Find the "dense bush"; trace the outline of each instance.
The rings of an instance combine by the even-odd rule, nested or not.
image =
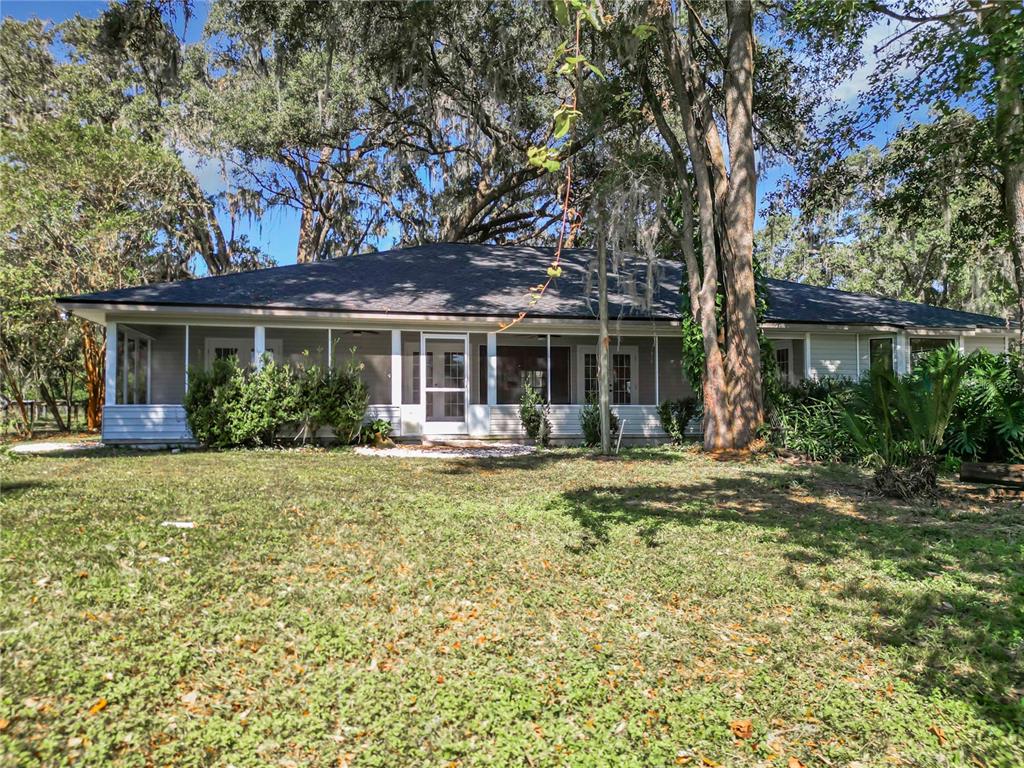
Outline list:
[[[1020,354],[998,356],[981,350],[968,358],[968,366],[945,435],[945,446],[951,456],[964,460],[1001,462],[1024,461],[1024,357]]]
[[[231,427],[231,414],[240,398],[240,391],[244,381],[236,361],[232,359],[216,359],[209,369],[193,368],[188,371],[188,389],[183,402],[189,427],[194,438],[202,444],[216,448],[226,447],[234,444]]]
[[[774,445],[821,461],[861,461],[876,467],[876,486],[890,495],[909,497],[929,492],[934,486],[940,460],[969,460],[1012,461],[1024,459],[1024,359],[1019,355],[995,355],[983,351],[966,358],[953,347],[937,350],[916,361],[914,372],[901,377],[885,369],[872,371],[870,377],[859,384],[847,380],[823,379],[785,388],[767,405],[767,437]]]
[[[848,379],[827,378],[819,380],[806,380],[798,385],[781,387],[766,404],[767,415],[766,436],[775,447],[805,456],[817,461],[848,461],[858,458],[858,450],[845,425],[844,416],[852,401],[856,384]]]
[[[522,395],[520,399],[519,412],[520,420],[528,438],[534,440],[540,445],[546,446],[549,442],[551,430],[549,418],[549,406],[539,392],[530,383],[525,383]]]
[[[362,378],[363,365],[352,356],[346,365],[334,368],[325,373],[325,381],[320,399],[322,424],[331,428],[337,441],[348,444],[356,441],[365,418],[369,402],[369,392]]]
[[[322,426],[330,426],[339,442],[350,443],[357,439],[369,401],[368,391],[361,377],[362,366],[353,359],[345,366],[330,370],[315,366],[293,368],[276,364],[269,358],[259,370],[242,369],[235,360],[215,360],[210,369],[191,369],[189,373],[189,389],[184,402],[188,423],[194,437],[201,443],[214,448],[248,445],[267,445],[275,443],[284,428],[294,428],[297,439],[310,440]]]
[[[239,371],[236,375],[240,380],[236,389],[238,396],[229,409],[229,421],[231,445],[270,445],[274,443],[282,427],[297,422],[299,389],[298,378],[290,367],[277,364],[269,357],[262,367],[253,371]]]
[[[580,424],[584,439],[584,444],[589,447],[601,445],[601,427],[600,408],[595,397],[590,397],[582,409],[580,415]],[[616,440],[620,429],[620,425],[615,412],[611,410],[610,417],[610,434],[612,443]]]
[[[694,397],[662,402],[658,407],[658,413],[662,428],[675,444],[681,444],[685,439],[685,433],[688,423],[699,413],[700,405]]]

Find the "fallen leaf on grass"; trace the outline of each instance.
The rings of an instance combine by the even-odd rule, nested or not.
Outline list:
[[[752,721],[748,719],[743,720],[738,720],[730,722],[730,729],[735,737],[738,739],[747,739],[751,738],[753,734]]]
[[[108,703],[106,699],[101,697],[91,706],[88,712],[91,716],[97,714],[107,707]]]
[[[934,724],[929,726],[928,731],[935,735],[938,741],[940,746],[944,746],[947,740],[947,738],[942,727]]]
[[[788,757],[787,768],[806,768],[804,764],[800,760],[795,757]]]

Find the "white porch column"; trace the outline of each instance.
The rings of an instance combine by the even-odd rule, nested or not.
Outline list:
[[[804,378],[809,380],[811,377],[811,333],[805,333],[804,368]]]
[[[265,326],[261,325],[254,326],[254,350],[253,355],[254,359],[252,363],[254,369],[258,370],[263,367],[263,360],[266,349],[266,331]]]
[[[550,405],[551,401],[551,338],[550,334],[546,334],[546,374],[545,378],[546,384],[546,400]]]
[[[858,381],[862,378],[861,347],[861,339],[860,334],[856,334],[856,369],[857,379]]]
[[[906,374],[910,372],[910,360],[908,338],[906,332],[897,332],[894,353],[895,359],[894,364],[896,373],[900,375]]]
[[[117,323],[113,321],[107,321],[106,328],[105,369],[105,405],[116,405],[117,387],[119,368],[118,363]]]
[[[961,355],[965,355],[965,337],[961,334],[958,338],[958,348]]]
[[[391,330],[391,405],[400,405],[402,401],[402,357],[401,336],[402,332],[399,330]]]
[[[656,334],[653,339],[654,353],[654,381],[655,405],[661,405],[660,394],[660,372],[659,367],[660,363],[659,342],[659,338]]]
[[[190,326],[186,323],[185,328],[184,355],[184,390],[187,395],[189,387],[189,372],[188,374],[190,363]]]
[[[496,332],[489,332],[487,335],[487,405],[492,406],[497,405],[497,371]]]
[[[329,327],[328,330],[327,365],[329,371],[333,369],[333,330]]]

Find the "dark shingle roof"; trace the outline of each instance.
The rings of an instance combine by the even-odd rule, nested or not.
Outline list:
[[[372,313],[512,316],[527,307],[527,288],[542,281],[553,254],[550,248],[461,244],[434,244],[367,254],[332,260],[89,294],[62,300],[72,302],[141,305],[288,309]],[[945,327],[1003,327],[999,318],[782,281],[771,280],[768,320],[773,322]],[[646,263],[624,264],[618,275],[609,276],[610,313],[613,318],[678,319],[681,266],[664,260],[652,268],[649,276]],[[592,273],[592,251],[578,249],[563,254],[563,274],[529,313],[534,317],[589,318],[596,317],[596,278]],[[641,309],[648,282],[653,285],[650,310]]]
[[[997,317],[948,309],[930,305],[898,300],[780,280],[769,280],[769,307],[767,320],[775,322],[798,323],[824,323],[846,325],[889,325],[899,327],[952,328],[1005,328],[1005,321]]]

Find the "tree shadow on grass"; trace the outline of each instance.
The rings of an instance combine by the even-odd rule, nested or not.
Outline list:
[[[47,487],[52,484],[47,482],[35,480],[9,481],[8,482],[0,481],[0,502],[13,500],[19,498],[26,493],[37,488]]]
[[[580,447],[545,450],[538,450],[528,454],[505,456],[469,457],[446,460],[441,470],[441,474],[458,475],[470,474],[482,469],[494,471],[505,470],[531,470],[540,469],[548,465],[572,459],[591,461],[598,463],[627,463],[633,461],[641,461],[648,464],[652,463],[669,464],[688,460],[688,454],[659,447],[633,447],[624,449],[617,455],[604,457],[595,449]]]
[[[964,509],[963,489],[948,491],[945,499],[933,506],[897,505],[868,496],[858,484],[830,482],[825,470],[804,468],[781,475],[744,467],[742,476],[707,479],[684,485],[596,485],[565,492],[557,502],[581,527],[580,543],[569,548],[579,554],[607,544],[613,527],[632,526],[647,546],[659,546],[659,532],[667,525],[697,526],[713,521],[755,526],[776,538],[794,567],[790,577],[800,580],[795,566],[823,567],[846,558],[866,559],[870,568],[897,577],[900,582],[852,579],[842,591],[825,599],[824,609],[844,607],[864,616],[857,630],[873,645],[903,649],[918,662],[904,674],[926,696],[940,687],[973,704],[979,715],[998,725],[1018,728],[1023,716],[1024,669],[1022,665],[1024,621],[1024,523],[1019,502],[983,500],[982,508]],[[917,581],[918,593],[909,606],[897,584]],[[889,620],[872,622],[872,612]],[[865,601],[874,611],[863,611]]]

